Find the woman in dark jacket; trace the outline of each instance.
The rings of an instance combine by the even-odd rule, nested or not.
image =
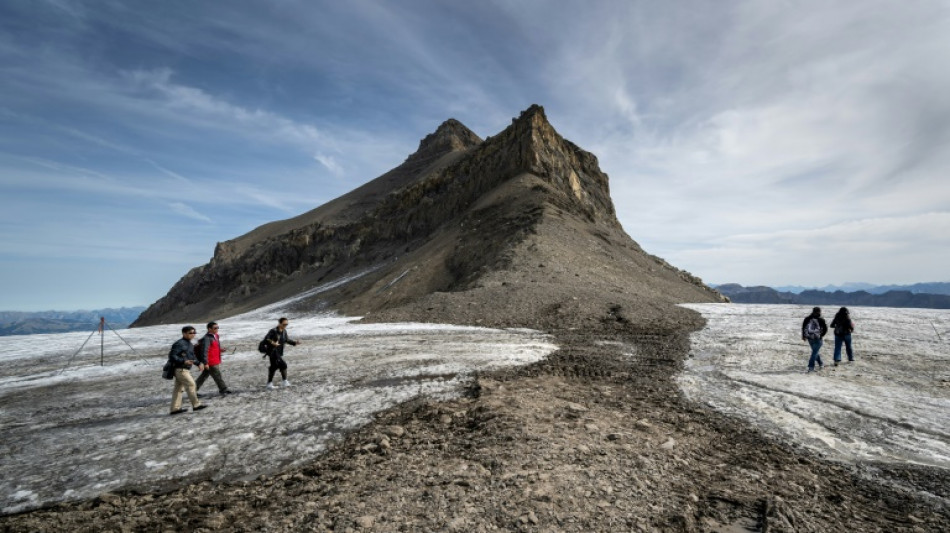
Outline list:
[[[837,366],[841,360],[841,354],[842,342],[846,347],[846,351],[849,363],[854,361],[854,356],[852,346],[852,333],[854,330],[854,324],[846,307],[841,307],[835,316],[831,324],[834,331],[835,346],[834,353],[834,365]]]

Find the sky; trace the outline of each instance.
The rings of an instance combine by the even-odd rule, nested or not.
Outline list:
[[[622,226],[647,250],[711,283],[820,286],[857,281],[882,284],[950,280],[950,102],[950,3],[943,1],[589,1],[355,1],[231,0],[227,2],[151,1],[9,0],[0,7],[0,310],[84,309],[151,304],[191,269],[209,261],[216,243],[237,237],[264,223],[306,212],[398,166],[444,120],[455,117],[482,137],[496,134],[533,102],[544,106],[549,120],[562,135],[600,158]]]

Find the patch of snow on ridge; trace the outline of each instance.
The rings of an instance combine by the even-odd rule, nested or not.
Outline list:
[[[170,345],[180,337],[181,325],[155,326],[118,331],[135,352],[108,330],[104,337],[104,366],[100,366],[100,346],[98,334],[81,353],[74,354],[88,334],[56,334],[0,338],[0,435],[0,510],[10,513],[58,501],[90,498],[104,491],[130,487],[157,488],[197,478],[220,480],[248,478],[310,461],[345,431],[367,424],[375,413],[421,395],[436,398],[455,397],[476,372],[537,362],[556,349],[549,336],[530,330],[504,330],[435,324],[355,324],[353,318],[290,315],[289,334],[302,342],[285,350],[291,387],[265,391],[267,363],[256,350],[257,343],[276,322],[268,317],[281,308],[273,305],[266,313],[252,313],[218,321],[223,345],[232,349],[223,356],[222,375],[235,394],[220,397],[211,378],[201,388],[208,409],[169,417],[172,382],[159,377]],[[203,334],[203,324],[193,324]]]
[[[704,315],[708,325],[691,336],[691,351],[683,372],[678,378],[681,389],[694,401],[706,403],[716,409],[746,419],[779,438],[787,438],[836,460],[911,463],[950,468],[950,349],[946,333],[950,330],[950,310],[849,307],[857,328],[852,336],[856,362],[849,364],[843,347],[841,365],[833,367],[834,337],[830,331],[820,352],[825,367],[821,372],[805,373],[811,350],[800,334],[801,323],[812,308],[808,306],[737,304],[684,304]],[[838,307],[826,306],[822,313],[829,325]]]

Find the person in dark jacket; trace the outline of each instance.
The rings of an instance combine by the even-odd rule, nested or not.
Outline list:
[[[194,412],[207,407],[200,403],[197,397],[195,383],[190,372],[190,368],[197,360],[192,342],[196,332],[195,327],[186,326],[181,329],[183,337],[173,344],[169,353],[169,361],[174,369],[174,377],[175,385],[173,394],[170,414],[173,415],[182,413],[188,410],[181,407],[182,399],[182,392],[186,390]]]
[[[288,318],[281,317],[276,328],[270,330],[265,338],[269,345],[268,351],[266,355],[269,359],[270,363],[266,388],[271,389],[275,388],[272,382],[276,371],[280,371],[283,382],[285,388],[291,384],[287,379],[287,365],[283,358],[284,347],[288,344],[296,346],[298,341],[290,339],[286,330],[288,323]]]
[[[201,340],[199,344],[198,357],[200,363],[204,364],[205,368],[201,373],[196,381],[196,390],[200,390],[203,384],[209,376],[213,379],[218,388],[221,395],[230,394],[231,392],[228,388],[219,369],[221,362],[221,355],[226,349],[221,346],[218,332],[219,328],[218,324],[210,321],[207,325],[207,333]]]
[[[837,366],[841,360],[841,356],[842,342],[846,347],[846,351],[848,358],[848,362],[854,362],[854,355],[852,345],[852,334],[854,330],[854,323],[850,316],[849,310],[845,307],[841,307],[835,316],[831,324],[834,332],[835,345],[834,354],[834,365]]]
[[[828,327],[825,321],[821,316],[821,309],[818,307],[814,307],[811,314],[804,319],[802,326],[802,339],[807,340],[811,347],[812,352],[808,365],[808,372],[815,371],[816,362],[820,371],[823,367],[819,352],[823,343],[822,339],[828,333]]]

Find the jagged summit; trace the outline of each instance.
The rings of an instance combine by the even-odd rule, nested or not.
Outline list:
[[[441,156],[448,152],[463,150],[476,146],[483,140],[463,124],[454,118],[450,118],[444,122],[432,133],[422,139],[416,152],[409,156],[408,160]]]
[[[211,262],[188,273],[161,299],[144,312],[135,325],[217,319],[274,302],[322,284],[364,272],[359,279],[313,298],[300,300],[301,309],[331,308],[354,314],[378,313],[410,308],[416,320],[440,320],[435,314],[454,298],[487,298],[494,303],[510,301],[495,311],[497,316],[520,316],[522,325],[532,327],[535,310],[521,307],[533,298],[543,307],[572,290],[636,295],[639,301],[718,301],[719,295],[689,275],[646,253],[620,228],[610,196],[608,178],[600,169],[596,157],[557,134],[540,105],[531,105],[498,134],[483,141],[460,122],[450,118],[419,142],[419,149],[393,170],[341,197],[293,219],[266,224],[239,238],[218,244]],[[533,296],[511,301],[520,282]],[[541,262],[553,276],[532,274]]]
[[[523,123],[530,123],[538,126],[545,125],[551,127],[547,119],[543,106],[536,104],[532,104],[520,113],[518,117],[512,119],[512,124]]]
[[[600,170],[597,157],[560,136],[548,120],[542,106],[533,104],[512,121],[511,125],[488,142],[507,147],[512,157],[508,161],[516,167],[509,172],[526,172],[543,178],[563,194],[573,209],[580,210],[588,219],[598,218],[609,224],[619,226],[609,192],[609,177]]]

